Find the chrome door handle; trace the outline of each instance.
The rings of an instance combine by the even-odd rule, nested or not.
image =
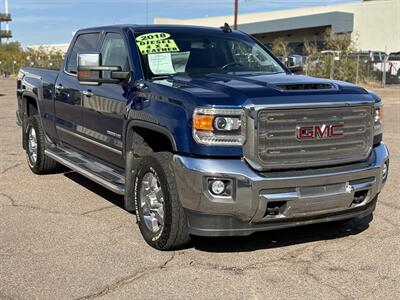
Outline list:
[[[92,97],[94,94],[92,91],[88,90],[86,91],[81,91],[82,94],[88,97]]]

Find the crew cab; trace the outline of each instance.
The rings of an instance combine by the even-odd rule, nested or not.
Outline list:
[[[125,210],[134,212],[142,235],[148,244],[160,250],[176,249],[188,244],[192,235],[211,236],[249,235],[255,232],[301,225],[369,216],[374,211],[378,196],[387,180],[389,167],[389,152],[382,140],[382,101],[377,95],[353,84],[294,74],[255,38],[239,31],[232,31],[228,25],[219,28],[155,25],[123,25],[79,30],[73,39],[60,71],[25,67],[19,71],[17,86],[18,105],[17,121],[22,127],[22,146],[26,150],[28,166],[36,174],[55,172],[60,164],[73,170],[124,197]]]

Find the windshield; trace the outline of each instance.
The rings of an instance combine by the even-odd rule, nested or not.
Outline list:
[[[137,46],[141,57],[145,79],[152,79],[172,75],[180,75],[199,76],[214,73],[226,73],[238,75],[264,73],[262,74],[281,73],[285,71],[273,57],[253,40],[244,36],[234,34],[224,33],[209,35],[170,31],[168,32],[152,32],[137,34],[136,39]]]

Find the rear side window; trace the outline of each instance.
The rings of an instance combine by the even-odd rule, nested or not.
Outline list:
[[[74,74],[78,73],[77,72],[77,58],[78,54],[80,54],[94,52],[97,50],[97,42],[99,37],[99,33],[88,33],[90,34],[85,34],[79,35],[73,47],[72,51],[68,60],[67,68],[67,72]]]

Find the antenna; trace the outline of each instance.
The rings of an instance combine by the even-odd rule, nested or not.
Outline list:
[[[232,31],[232,30],[228,23],[225,23],[223,27],[222,25],[221,29],[224,31],[222,32],[231,33]]]

